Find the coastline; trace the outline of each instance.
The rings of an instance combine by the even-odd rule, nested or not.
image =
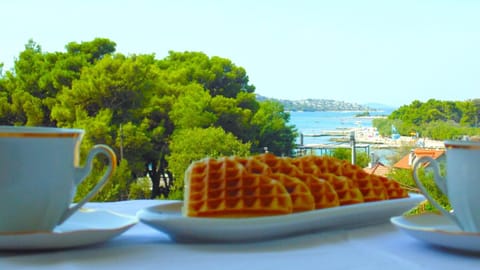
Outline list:
[[[305,137],[316,137],[323,136],[330,137],[329,142],[330,140],[332,146],[337,145],[340,143],[350,143],[351,139],[350,137],[353,131],[355,138],[355,143],[358,144],[367,145],[371,148],[381,149],[396,148],[407,146],[432,149],[444,149],[445,147],[443,141],[434,140],[427,138],[419,138],[407,136],[400,136],[399,138],[393,139],[389,137],[384,137],[379,135],[375,128],[345,128],[334,130],[328,130],[322,131],[317,134],[301,134]],[[316,148],[330,148],[330,144],[300,144],[301,147]]]
[[[364,148],[368,150],[376,149],[377,151],[388,152],[404,147],[417,148],[444,149],[444,145],[443,141],[438,141],[425,138],[417,138],[409,136],[402,136],[398,138],[394,138],[381,136],[376,128],[372,126],[372,119],[388,117],[384,114],[374,114],[362,116],[355,116],[355,112],[351,111],[321,112],[297,112],[292,114],[290,119],[300,133],[296,140],[297,150],[304,151],[311,151],[317,153],[327,152],[336,148],[351,148],[351,143],[350,138],[353,131],[357,148]]]

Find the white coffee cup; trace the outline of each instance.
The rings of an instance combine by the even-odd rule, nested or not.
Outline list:
[[[445,141],[446,153],[446,176],[440,175],[439,163],[431,157],[421,157],[415,162],[413,170],[413,177],[418,187],[430,202],[447,217],[454,221],[463,231],[480,233],[480,143],[468,141]],[[435,183],[439,188],[447,197],[453,209],[452,212],[446,210],[430,195],[421,182],[418,176],[418,170],[420,166],[428,162],[433,170]]]
[[[112,149],[105,145],[95,145],[88,154],[85,167],[79,167],[79,157],[80,145],[84,132],[80,129],[52,128],[48,127],[22,127],[0,126],[0,233],[25,233],[45,231],[51,231],[58,225],[62,223],[95,195],[108,180],[116,168],[116,157]],[[104,154],[108,160],[105,172],[96,185],[85,197],[76,204],[72,204],[77,186],[90,174],[94,157],[99,154]]]

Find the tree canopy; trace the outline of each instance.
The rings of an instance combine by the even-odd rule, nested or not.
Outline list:
[[[373,124],[379,131],[381,135],[391,135],[392,125],[395,127],[399,134],[407,136],[417,134],[422,137],[426,137],[438,140],[453,139],[457,139],[463,136],[479,135],[478,123],[480,108],[480,100],[476,99],[464,101],[443,101],[431,99],[426,102],[415,100],[411,104],[402,106],[390,114],[387,119],[374,119]]]
[[[40,45],[30,39],[15,62],[14,69],[0,72],[0,125],[73,127],[85,129],[86,133],[82,145],[82,157],[93,144],[103,143],[111,146],[119,156],[120,168],[109,185],[95,198],[99,200],[118,200],[132,197],[128,190],[138,178],[150,177],[151,181],[151,198],[161,195],[161,178],[172,177],[175,183],[173,196],[178,196],[183,187],[183,172],[191,161],[207,156],[234,154],[244,155],[263,151],[264,147],[277,155],[289,155],[293,150],[296,131],[289,123],[289,116],[278,102],[257,102],[254,85],[250,83],[245,69],[236,65],[228,59],[216,56],[210,57],[201,52],[180,52],[170,51],[168,56],[162,59],[156,59],[154,54],[125,55],[116,52],[116,43],[103,37],[82,43],[70,42],[65,46],[66,52],[43,52]],[[78,198],[94,184],[88,180],[79,189]],[[102,170],[100,159],[96,170],[90,178]],[[141,188],[135,187],[136,197]]]

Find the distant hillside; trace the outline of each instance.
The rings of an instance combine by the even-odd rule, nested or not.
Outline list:
[[[265,97],[257,94],[257,100],[261,101],[264,100],[272,100],[277,101],[283,104],[286,111],[375,111],[376,109],[363,105],[341,101],[325,99],[314,99],[292,100],[286,100],[270,98]]]

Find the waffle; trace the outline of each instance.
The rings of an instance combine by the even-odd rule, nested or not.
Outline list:
[[[365,172],[361,167],[352,164],[345,161],[336,159],[332,157],[323,156],[319,157],[315,156],[306,156],[300,158],[294,162],[297,167],[313,171],[313,174],[320,175],[324,173],[331,173],[351,179],[358,188],[362,194],[364,202],[379,201],[389,199],[388,193],[383,181],[376,177]]]
[[[308,174],[313,174],[318,171],[318,169],[314,162],[315,156],[303,156],[301,157],[295,158],[291,160],[291,164],[295,166],[301,171]]]
[[[270,153],[266,153],[264,154],[254,155],[253,158],[261,161],[265,163],[271,168],[273,168],[278,167],[277,163],[278,164],[280,160],[276,155]]]
[[[315,200],[315,209],[319,209],[340,206],[339,198],[331,184],[308,173],[305,173],[299,168],[292,163],[296,160],[294,159],[279,157],[272,154],[262,154],[253,157],[263,162],[269,166],[272,172],[284,174],[295,177],[303,181],[309,188]]]
[[[391,199],[404,198],[408,197],[408,191],[400,186],[400,184],[394,180],[386,177],[367,173],[359,166],[348,163],[344,163],[341,168],[341,175],[345,176],[353,180],[361,189],[363,194],[369,198],[364,201],[374,201],[378,200]]]
[[[292,164],[289,159],[275,156],[275,155],[269,153],[263,154],[262,154],[254,156],[252,157],[268,165],[273,173],[281,173],[293,176],[297,175],[300,171],[297,167]]]
[[[268,175],[272,174],[272,171],[270,167],[265,163],[258,159],[253,158],[249,157],[231,157],[229,158],[243,165],[248,173],[250,173]]]
[[[355,182],[359,188],[362,193],[365,202],[380,201],[389,199],[388,193],[382,181],[376,177],[372,175],[368,175],[367,177],[356,180]]]
[[[345,161],[337,159],[332,157],[326,156],[318,156],[308,155],[297,158],[291,163],[302,170],[302,171],[312,173],[332,173],[338,175],[342,175],[342,168],[345,163]]]
[[[270,175],[270,177],[282,183],[286,188],[291,197],[292,202],[293,212],[299,212],[311,210],[315,209],[316,204],[315,203],[315,199],[312,193],[307,185],[296,177],[289,176],[285,174],[279,173],[275,173]]]
[[[336,175],[332,173],[321,173],[314,175],[322,179],[323,179],[330,183],[333,187],[339,198],[340,205],[346,205],[360,203],[364,202],[363,195],[357,185],[350,179],[344,176]]]
[[[386,177],[376,175],[372,175],[372,177],[374,177],[378,179],[383,183],[387,193],[388,199],[394,199],[405,198],[409,197],[408,192],[406,189],[402,188],[400,184],[396,181],[392,179],[390,179]]]
[[[346,205],[364,202],[363,195],[353,181],[341,175],[344,162],[329,156],[319,156],[307,155],[295,159],[292,163],[298,168],[304,171],[306,171],[323,180],[326,181],[332,185],[338,197],[340,205]]]
[[[200,161],[194,162],[188,168],[185,175],[185,195],[183,211],[184,215],[191,217],[249,217],[287,214],[292,213],[292,201],[289,193],[283,184],[264,175],[248,173],[244,167],[240,163],[228,158],[215,159],[207,158]]]
[[[269,176],[273,179],[278,181],[284,185],[290,195],[292,202],[293,212],[298,212],[312,210],[315,208],[315,203],[314,198],[307,185],[297,178],[281,173],[273,173],[270,167],[259,159],[252,158],[248,158],[230,157],[243,165],[248,173],[260,174]]]
[[[280,215],[325,208],[375,201],[408,197],[408,192],[395,180],[380,176],[368,174],[360,167],[349,162],[326,156],[306,156],[295,158],[278,157],[272,154],[267,153],[248,157],[225,157],[217,159],[208,158],[194,162],[190,165],[185,174],[185,191],[183,211],[184,215],[191,217],[253,217],[271,215]]]
[[[333,207],[340,206],[340,201],[337,193],[333,187],[330,183],[311,174],[305,173],[299,173],[296,177],[301,180],[307,185],[311,192],[314,198],[315,202],[315,209],[320,209]]]
[[[345,163],[342,167],[341,172],[342,175],[353,180],[358,187],[362,193],[365,202],[378,201],[390,199],[389,198],[387,191],[383,182],[375,175],[369,174],[360,167],[349,163]]]

